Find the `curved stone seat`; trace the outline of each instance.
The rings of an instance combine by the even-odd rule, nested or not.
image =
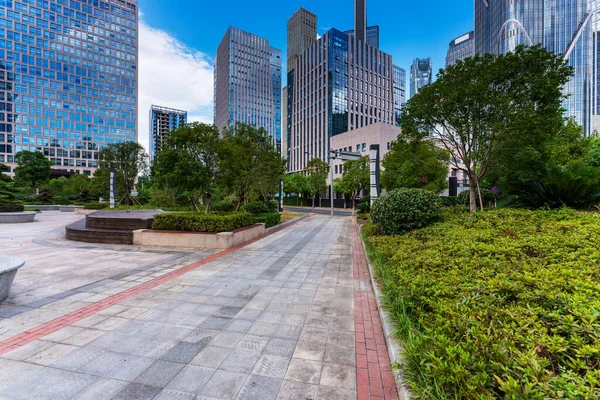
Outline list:
[[[29,211],[22,212],[18,212],[0,213],[0,223],[26,223],[33,222],[37,213]]]
[[[6,256],[0,256],[0,301],[3,301],[8,296],[11,285],[14,279],[19,268],[24,265],[24,261],[18,258]]]
[[[81,206],[70,205],[66,206],[59,206],[60,213],[61,212],[75,212],[75,211],[80,209],[84,209],[84,206]]]

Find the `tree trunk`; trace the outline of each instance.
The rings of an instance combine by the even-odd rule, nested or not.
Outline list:
[[[474,185],[472,180],[469,188],[470,194],[470,212],[473,213],[477,211],[477,202],[476,195],[477,197],[476,188]]]
[[[476,178],[477,187],[477,191],[479,196],[479,200],[481,209],[481,211],[484,211],[483,201],[481,193],[481,191],[478,179]]]
[[[313,194],[312,201],[312,210],[314,210],[315,206],[315,197]]]
[[[355,204],[356,196],[354,196],[352,197],[353,205],[353,211],[355,211]]]
[[[211,195],[208,193],[207,192],[206,203],[205,215],[209,215],[210,214],[211,200]]]
[[[322,207],[322,203],[321,202],[322,197],[323,196],[319,195],[319,207]]]

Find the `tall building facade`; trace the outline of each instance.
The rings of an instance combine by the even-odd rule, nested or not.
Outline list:
[[[394,101],[395,119],[397,124],[399,124],[399,119],[401,116],[402,109],[406,102],[406,71],[403,69],[393,64],[393,79]]]
[[[416,58],[411,66],[410,87],[410,96],[411,98],[418,93],[419,89],[423,87],[432,83],[432,58],[419,59],[421,58]]]
[[[331,137],[379,122],[390,124],[396,124],[396,112],[394,102],[394,69],[391,56],[355,38],[332,28],[320,38],[315,44],[296,59],[291,80],[288,79],[288,111],[289,151],[288,172],[303,171],[308,161],[314,157],[327,161]]]
[[[564,89],[564,93],[569,96],[564,103],[567,116],[572,117],[583,126],[587,135],[591,130],[591,118],[596,91],[594,73],[596,56],[593,38],[594,22],[597,18],[597,0],[519,0],[475,1],[475,52],[481,54],[485,53],[502,54],[514,50],[516,46],[540,44],[548,50],[562,55],[575,70],[574,75]]]
[[[281,125],[281,129],[283,133],[281,137],[281,156],[286,159],[288,159],[288,146],[287,123],[287,97],[288,99],[287,90],[287,86],[282,87],[282,112]]]
[[[136,0],[118,0],[22,1],[3,0],[0,5],[0,162],[14,168],[14,155],[21,150],[40,151],[54,163],[54,168],[91,175],[98,166],[98,152],[105,144],[137,140],[138,68],[138,5]]]
[[[354,0],[354,35],[357,40],[364,42],[366,41],[367,33],[367,17],[366,0]]]
[[[154,105],[152,105],[150,109],[149,121],[150,135],[150,151],[149,155],[151,160],[155,160],[157,154],[160,150],[166,135],[173,130],[183,126],[187,123],[187,112],[182,110],[173,109]]]
[[[466,59],[474,56],[475,52],[475,48],[474,31],[472,31],[462,35],[450,42],[449,47],[446,58],[446,66],[454,65],[457,61]]]
[[[298,9],[287,22],[287,70],[288,72],[293,69],[295,58],[313,45],[317,39],[317,16],[313,13],[303,8]]]
[[[272,136],[274,145],[281,141],[281,51],[270,46],[268,40],[244,31],[234,27],[229,27],[217,49],[214,74],[214,123],[221,131],[238,122],[249,124],[264,129]]]
[[[380,30],[378,25],[374,25],[376,26],[371,26],[367,27],[366,32],[366,43],[376,48],[379,48],[379,42]],[[354,30],[348,30],[343,32],[351,36],[354,36]]]

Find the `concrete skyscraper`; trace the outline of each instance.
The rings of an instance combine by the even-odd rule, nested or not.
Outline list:
[[[411,98],[418,93],[419,89],[423,87],[432,83],[432,58],[419,59],[421,58],[416,58],[411,66],[410,83],[410,96]]]
[[[446,58],[446,66],[453,65],[459,60],[463,60],[467,58],[473,57],[475,53],[474,40],[474,31],[464,34],[450,42],[449,47]]]
[[[97,167],[99,150],[106,144],[137,140],[138,70],[138,3],[134,0],[87,1],[83,0],[63,1],[0,1],[1,40],[0,44],[0,162],[14,168],[14,155],[21,150],[40,151],[54,164],[53,168],[91,175]]]
[[[287,22],[287,70],[288,72],[293,69],[295,58],[301,54],[314,44],[317,39],[317,16],[313,13],[303,8],[298,9]]]
[[[475,52],[481,54],[486,53],[501,54],[512,51],[519,45],[531,45],[540,44],[548,50],[562,55],[575,70],[574,75],[564,88],[564,92],[568,97],[564,102],[567,116],[572,117],[582,126],[587,134],[591,133],[591,118],[596,91],[594,75],[596,57],[593,39],[594,23],[597,19],[597,0],[522,0],[518,2],[511,0],[475,1]]]
[[[160,150],[165,137],[171,131],[187,124],[187,112],[182,110],[173,109],[154,105],[152,105],[150,109],[149,121],[150,148],[149,155],[151,160],[155,160],[157,154]]]
[[[379,40],[380,30],[378,25],[374,25],[376,26],[371,26],[367,27],[366,32],[366,43],[376,48],[379,48]],[[348,30],[343,32],[351,36],[354,36],[354,30]]]
[[[354,35],[357,40],[364,42],[366,41],[367,33],[367,19],[366,0],[354,0],[354,19],[355,17],[354,26]]]
[[[218,48],[215,64],[214,87],[214,122],[217,127],[222,130],[238,122],[249,124],[264,129],[272,136],[274,146],[281,144],[281,51],[270,46],[268,40],[244,31],[234,27],[229,27]]]

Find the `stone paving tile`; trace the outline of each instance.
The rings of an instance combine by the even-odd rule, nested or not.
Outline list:
[[[200,398],[205,397],[219,399],[234,399],[237,394],[248,377],[246,374],[221,370],[217,370],[207,383],[204,386],[200,393]]]
[[[214,373],[215,369],[196,366],[191,365],[187,365],[167,384],[166,388],[169,389],[194,394],[198,394]]]
[[[282,383],[281,379],[275,379],[262,376],[250,375],[236,399],[243,400],[269,400],[276,399],[278,393]]]

